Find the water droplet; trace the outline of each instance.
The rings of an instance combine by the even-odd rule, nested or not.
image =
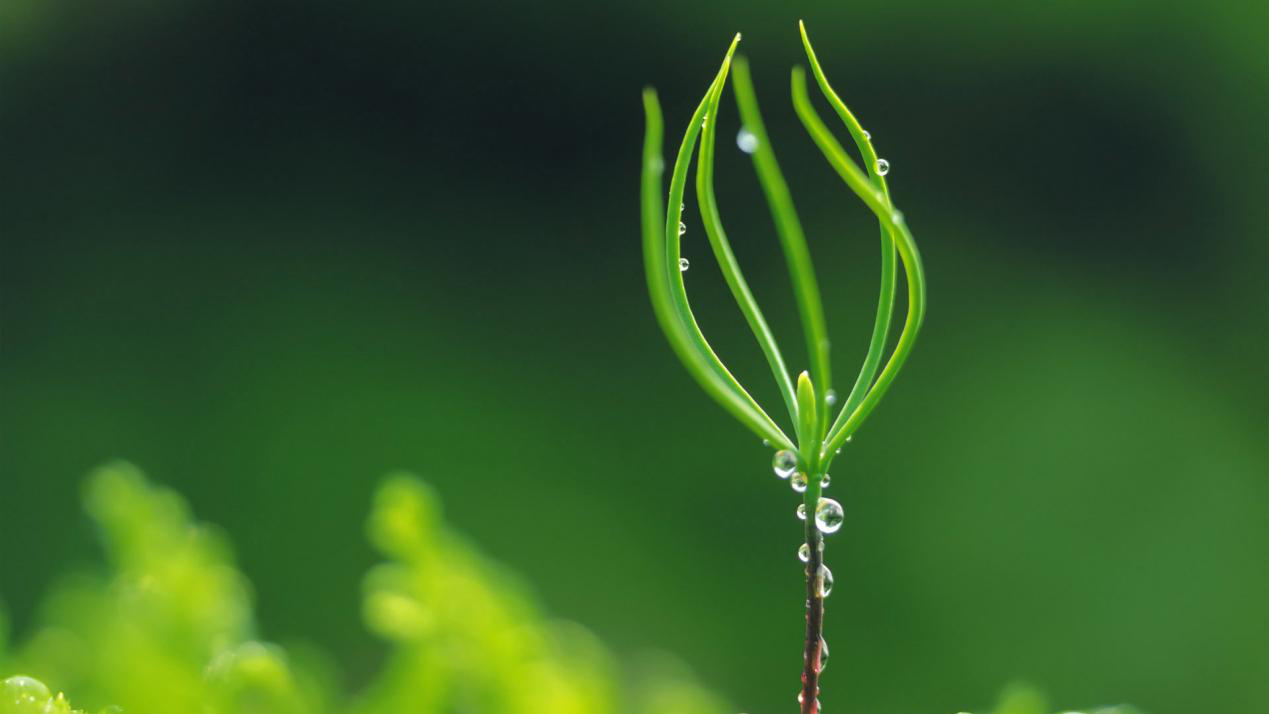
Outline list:
[[[685,272],[689,269],[690,265],[689,260],[685,258],[679,258],[679,268],[681,272]]]
[[[708,113],[707,113],[703,116],[701,126],[703,130],[707,125],[708,121]]]
[[[905,219],[903,214],[900,210],[895,210],[892,214],[892,218],[895,223],[903,223]]]
[[[829,657],[829,649],[827,641],[821,637],[820,646],[820,662],[819,671],[823,672],[827,665]]]
[[[825,473],[821,479],[821,488],[826,488],[830,486],[831,482],[831,477],[829,473]]]
[[[685,209],[685,203],[681,203],[680,206],[680,213],[682,213]]]
[[[816,587],[818,595],[822,598],[828,597],[831,593],[834,582],[833,576],[831,570],[825,565],[821,564],[817,572]]]
[[[871,140],[871,136],[870,132],[866,130],[862,130],[862,133],[865,139],[870,141]]]
[[[805,563],[809,561],[810,555],[810,548],[806,543],[802,543],[799,547],[798,552],[798,557],[800,561]]]
[[[659,157],[652,157],[648,162],[649,168],[653,171],[662,171],[664,168],[664,162],[662,158],[658,156]]]
[[[780,450],[775,455],[773,461],[773,469],[776,476],[782,479],[787,479],[796,471],[797,465],[797,458],[795,453],[790,450]]]
[[[815,521],[817,529],[826,534],[831,534],[840,529],[844,520],[844,513],[841,504],[830,498],[820,498],[815,511]]]
[[[765,447],[769,447],[771,444],[770,445],[770,440],[764,438],[762,441],[762,445]]]
[[[806,506],[804,503],[798,505],[795,512],[799,520],[806,520]]]
[[[803,693],[799,692],[797,699],[800,706],[803,703],[804,699]],[[821,711],[821,706],[820,702],[817,697],[815,704],[816,711]]]
[[[889,173],[890,165],[886,159],[880,158],[876,159],[875,167],[876,173],[880,176],[885,176]]]
[[[827,406],[833,406],[837,401],[837,395],[836,391],[829,389],[825,395],[825,399]]]
[[[45,701],[51,696],[47,687],[40,681],[30,677],[20,675],[7,678],[3,682],[3,698],[0,702],[6,702],[12,704],[32,704]]]
[[[754,154],[760,144],[756,136],[746,128],[742,126],[737,135],[736,140],[737,145],[740,150],[747,154]]]
[[[680,221],[678,230],[680,236],[684,235],[687,231],[687,228],[684,222]]]
[[[801,471],[795,471],[790,478],[790,484],[793,490],[798,493],[804,493],[808,487],[807,475]]]

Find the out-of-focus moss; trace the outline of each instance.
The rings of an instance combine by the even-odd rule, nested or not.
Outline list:
[[[623,678],[614,657],[591,633],[578,625],[546,619],[516,577],[483,557],[443,524],[439,502],[425,483],[400,473],[387,479],[376,494],[369,525],[369,539],[389,559],[366,576],[364,614],[369,628],[391,643],[392,651],[380,676],[346,704],[335,698],[334,672],[308,664],[324,658],[297,656],[280,646],[257,640],[249,584],[235,566],[227,540],[211,527],[194,522],[183,499],[170,490],[151,485],[133,465],[116,462],[91,475],[85,490],[85,507],[99,527],[110,569],[106,575],[72,575],[52,590],[41,609],[40,625],[9,660],[4,658],[5,622],[0,616],[0,664],[56,683],[91,705],[119,704],[129,714],[200,712],[206,714],[316,714],[346,710],[356,714],[473,711],[576,714],[661,712],[666,691],[676,692],[674,712],[712,714],[728,710],[681,670],[649,677]],[[33,711],[62,714],[66,699],[50,695],[39,679],[15,678],[0,714],[22,714]]]

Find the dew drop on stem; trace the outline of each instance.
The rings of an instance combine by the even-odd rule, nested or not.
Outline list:
[[[885,158],[877,158],[875,165],[875,169],[878,176],[886,176],[890,170],[890,164]]]
[[[825,565],[821,564],[817,572],[816,585],[816,590],[821,598],[827,598],[831,593],[834,582],[833,575],[830,569]]]
[[[805,520],[807,513],[806,505],[803,503],[798,505],[795,512],[799,520]]]
[[[737,145],[740,150],[747,154],[751,154],[755,153],[759,145],[759,141],[755,135],[745,127],[741,127],[737,135],[736,140]]]
[[[834,533],[840,529],[844,520],[844,514],[842,506],[836,500],[829,498],[821,498],[818,502],[815,512],[815,523],[818,530],[823,533],[828,534]]]
[[[681,272],[685,272],[689,269],[690,265],[689,260],[685,258],[679,258],[679,268]]]
[[[790,479],[790,484],[793,490],[798,493],[803,493],[807,490],[808,482],[807,475],[801,471],[795,471]]]

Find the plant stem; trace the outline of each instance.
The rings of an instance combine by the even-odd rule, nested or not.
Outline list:
[[[806,506],[805,541],[809,551],[806,567],[806,590],[807,594],[806,635],[804,649],[804,666],[802,675],[801,714],[818,714],[819,677],[822,665],[824,599],[819,584],[819,570],[823,563],[823,552],[821,548],[823,536],[816,526],[814,505],[819,501],[821,489],[821,475],[817,474],[809,478],[804,502]]]

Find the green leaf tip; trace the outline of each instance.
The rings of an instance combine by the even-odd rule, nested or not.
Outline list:
[[[812,46],[803,20],[798,21],[799,33],[815,81],[853,139],[865,168],[850,157],[810,105],[805,71],[795,67],[791,78],[795,112],[829,164],[878,220],[882,251],[880,291],[872,338],[853,387],[830,423],[831,368],[828,336],[818,284],[803,230],[762,120],[746,61],[734,54],[742,33],[734,35],[719,69],[687,127],[672,170],[668,195],[661,194],[661,114],[654,90],[643,90],[648,125],[645,140],[642,199],[645,266],[655,314],[673,349],[702,388],[738,420],[777,449],[796,449],[813,467],[823,470],[876,406],[907,359],[924,316],[925,298],[924,274],[916,244],[902,216],[892,204],[883,161],[878,158],[870,136],[830,86]],[[732,251],[714,191],[714,164],[720,98],[730,72],[743,128],[753,140],[740,148],[751,155],[787,264],[806,341],[810,367],[792,381],[778,345]],[[722,363],[700,330],[687,298],[681,252],[681,208],[693,153],[697,160],[695,188],[705,234],[724,278],[767,361],[789,413],[798,445],[793,442]],[[907,284],[907,312],[900,335],[888,359],[884,359],[895,300],[899,264]]]

